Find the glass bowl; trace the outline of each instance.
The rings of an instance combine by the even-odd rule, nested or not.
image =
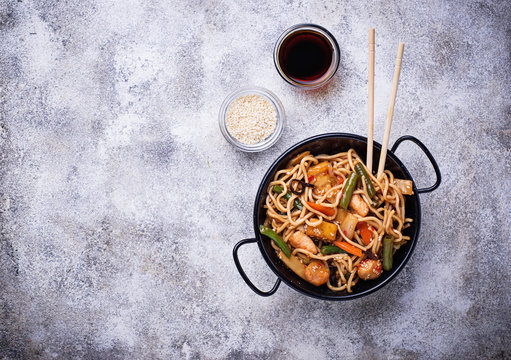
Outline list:
[[[323,86],[330,81],[337,71],[339,66],[340,58],[340,51],[339,46],[334,36],[325,28],[315,24],[306,23],[295,25],[287,29],[278,39],[274,48],[274,63],[279,74],[286,82],[296,87],[304,89],[315,89]],[[332,51],[332,58],[330,66],[322,76],[317,79],[310,81],[300,81],[288,76],[281,65],[280,60],[280,53],[282,46],[287,39],[298,33],[302,33],[303,32],[316,33],[328,43]]]
[[[275,94],[268,90],[261,87],[246,87],[235,91],[226,97],[220,108],[219,117],[219,125],[222,133],[226,140],[240,150],[247,152],[258,152],[268,149],[276,143],[282,134],[285,123],[285,115],[284,108],[282,104]],[[271,134],[261,141],[253,144],[246,144],[241,142],[232,135],[228,130],[226,123],[226,117],[227,111],[232,102],[238,98],[247,95],[259,95],[268,101],[274,108],[276,112],[276,121],[275,128]]]

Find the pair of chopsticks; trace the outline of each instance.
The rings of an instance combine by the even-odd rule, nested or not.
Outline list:
[[[375,31],[373,27],[369,31],[369,81],[368,104],[368,130],[366,166],[372,173],[373,147],[374,115],[374,77],[375,55]],[[404,48],[404,43],[399,42],[394,73],[389,107],[386,120],[385,129],[380,156],[378,169],[376,177],[379,179],[384,170],[393,115],[399,79]]]

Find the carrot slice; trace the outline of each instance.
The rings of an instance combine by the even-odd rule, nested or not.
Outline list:
[[[335,213],[335,209],[311,202],[307,202],[308,205],[312,208],[316,210],[321,212],[327,216],[333,216]]]
[[[360,232],[360,234],[365,244],[365,245],[369,245],[372,239],[372,232],[371,232],[369,224],[367,222],[361,221],[363,222],[358,222],[356,226],[357,228]]]
[[[363,256],[362,250],[346,242],[336,241],[334,241],[333,244],[344,250],[349,253],[356,256],[361,257]]]

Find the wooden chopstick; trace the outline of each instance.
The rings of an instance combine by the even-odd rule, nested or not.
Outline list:
[[[382,174],[384,170],[391,127],[394,108],[396,98],[399,79],[404,48],[404,43],[400,42],[398,47],[398,51],[396,61],[391,94],[390,102],[387,117],[382,145],[382,149],[380,155],[379,165],[377,175],[378,180]]]
[[[369,31],[369,62],[368,97],[368,129],[367,148],[366,165],[371,173],[372,172],[373,154],[373,143],[374,121],[374,79],[375,57],[375,29],[371,28]]]

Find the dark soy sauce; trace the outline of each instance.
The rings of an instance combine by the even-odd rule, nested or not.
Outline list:
[[[305,30],[305,31],[295,33],[290,35],[282,44],[279,53],[279,61],[282,71],[290,78],[298,82],[312,82],[317,80],[323,76],[328,70],[332,62],[333,54],[333,49],[327,39],[319,33]]]

